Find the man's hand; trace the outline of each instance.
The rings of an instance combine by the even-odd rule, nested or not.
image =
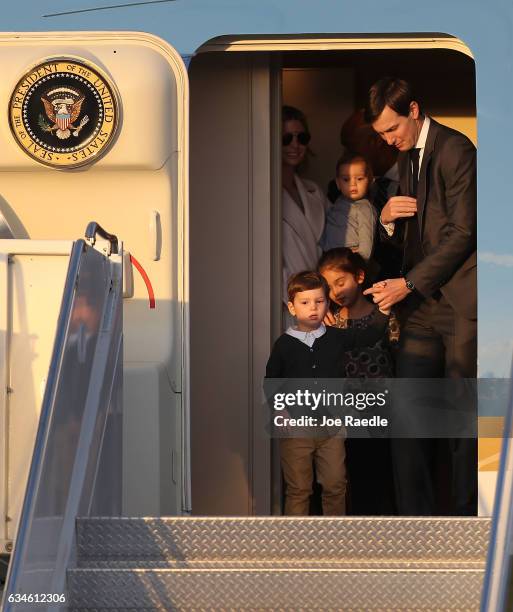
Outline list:
[[[392,306],[405,298],[412,291],[406,287],[406,282],[404,278],[396,278],[378,282],[363,292],[364,295],[372,295],[373,300],[384,314],[389,314]]]
[[[336,324],[336,320],[334,315],[329,309],[323,320],[324,324],[328,326],[333,326]]]
[[[417,211],[417,202],[415,198],[404,196],[394,196],[389,199],[384,207],[383,207],[380,218],[382,224],[387,224],[395,221],[399,218],[406,218],[414,216]]]

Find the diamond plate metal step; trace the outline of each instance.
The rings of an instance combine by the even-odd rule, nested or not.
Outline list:
[[[468,612],[478,610],[483,572],[476,570],[454,570],[450,571],[428,570],[378,570],[374,571],[358,570],[345,571],[335,570],[244,570],[70,570],[68,578],[68,585],[72,594],[69,607],[76,610],[147,610],[285,610],[339,610],[348,611],[393,610],[429,610],[433,611],[458,610]]]
[[[160,518],[80,519],[77,524],[78,568],[68,570],[69,609],[84,612],[101,611],[190,610],[341,610],[345,612],[374,610],[413,611],[478,610],[490,527],[489,519],[463,518],[289,518],[283,517],[249,518]]]
[[[483,568],[489,538],[490,520],[473,518],[298,518],[270,517],[266,518],[159,518],[79,519],[77,527],[78,561],[80,567],[146,567],[245,567],[249,565],[259,567],[301,566],[306,567],[379,567],[408,566],[439,567]]]

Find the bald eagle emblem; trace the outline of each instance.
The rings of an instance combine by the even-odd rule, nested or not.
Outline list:
[[[72,136],[77,137],[82,129],[87,123],[90,120],[86,114],[76,126],[81,112],[81,108],[85,98],[78,90],[67,87],[59,87],[50,90],[41,96],[41,100],[45,111],[46,117],[51,123],[47,122],[44,115],[40,113],[38,123],[40,128],[45,132],[54,133],[59,139],[64,140]]]

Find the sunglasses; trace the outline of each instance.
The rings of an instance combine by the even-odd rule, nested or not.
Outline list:
[[[304,131],[297,133],[284,133],[282,136],[282,146],[289,146],[292,142],[294,137],[296,137],[299,144],[306,146],[310,142],[311,136],[308,132]]]

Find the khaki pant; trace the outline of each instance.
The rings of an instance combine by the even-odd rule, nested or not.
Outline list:
[[[319,438],[284,438],[280,439],[281,464],[286,484],[285,515],[293,515],[300,516],[309,514],[309,501],[313,488],[313,465],[315,464],[317,480],[322,487],[322,500],[323,514],[336,516],[345,514],[346,473],[345,464],[345,449],[343,437],[334,436]]]

